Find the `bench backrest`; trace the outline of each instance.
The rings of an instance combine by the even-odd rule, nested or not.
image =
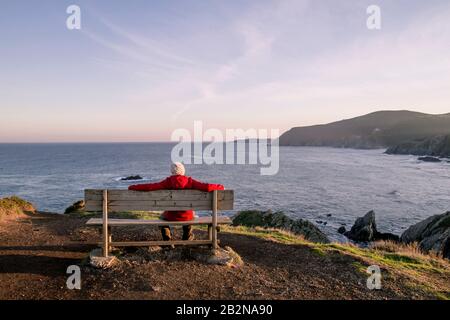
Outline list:
[[[144,192],[125,190],[112,189],[107,191],[107,204],[109,212],[146,211],[156,211],[209,210],[213,210],[213,192],[204,192],[196,190],[164,190]],[[86,189],[85,192],[85,211],[100,212],[103,208],[103,190]],[[234,201],[234,190],[219,190],[217,193],[217,210],[232,210]]]

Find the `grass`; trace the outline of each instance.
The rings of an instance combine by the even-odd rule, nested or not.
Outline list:
[[[26,214],[26,213],[35,212],[35,209],[32,204],[16,196],[10,196],[12,197],[8,197],[0,199],[0,218],[7,216]]]
[[[352,263],[357,272],[365,274],[368,266],[373,265],[377,265],[381,267],[389,278],[398,278],[394,275],[401,275],[406,277],[411,280],[403,284],[414,290],[419,290],[427,292],[439,299],[450,299],[450,286],[448,282],[450,278],[450,263],[446,260],[434,253],[428,254],[421,252],[417,244],[411,244],[407,245],[386,241],[375,242],[369,248],[362,248],[350,243],[313,243],[306,240],[302,237],[283,230],[247,227],[243,226],[226,226],[221,228],[223,232],[252,236],[289,245],[303,245],[308,247],[314,252],[323,257],[332,257],[332,253],[350,256],[356,260]]]
[[[233,226],[225,225],[220,227],[222,232],[227,232],[237,234],[252,236],[281,243],[288,244],[301,244],[305,245],[310,243],[301,236],[300,235],[296,235],[290,232],[283,230],[271,228],[255,227],[237,226]]]
[[[392,268],[414,271],[426,271],[446,274],[450,272],[448,261],[433,253],[429,254],[425,254],[421,252],[417,244],[410,244],[406,245],[388,241],[382,241],[373,243],[369,248],[362,248],[350,243],[313,243],[300,236],[284,230],[270,228],[221,225],[221,231],[231,233],[256,237],[267,240],[290,245],[305,245],[309,247],[318,254],[324,256],[331,252],[335,252],[360,258],[368,262],[375,263]],[[110,214],[111,217],[134,219],[159,219],[160,212],[139,212],[127,212]],[[93,216],[99,214],[85,213],[76,213],[81,216]],[[206,226],[195,226],[196,229],[202,230],[206,230]]]
[[[253,236],[264,239],[290,245],[294,244],[299,245],[305,245],[322,255],[333,252],[338,252],[344,254],[362,258],[375,262],[388,267],[399,268],[418,271],[430,271],[438,273],[449,273],[449,262],[433,253],[429,254],[422,253],[417,244],[411,244],[407,245],[386,241],[375,242],[368,248],[362,248],[350,243],[313,243],[305,239],[301,236],[282,230],[257,227],[233,226],[225,226],[220,228],[224,232]]]
[[[355,259],[352,264],[357,272],[366,274],[367,266],[377,265],[385,271],[390,278],[399,278],[395,275],[405,276],[410,280],[403,284],[414,290],[428,291],[438,299],[450,299],[450,285],[441,279],[450,279],[450,262],[433,253],[428,254],[422,253],[417,244],[401,244],[389,241],[376,242],[367,248],[362,248],[350,243],[314,243],[307,240],[303,237],[284,230],[270,228],[221,225],[221,232],[250,236],[287,245],[299,245],[306,246],[318,255],[332,259],[333,254],[350,256]],[[161,212],[125,212],[112,214],[111,217],[135,219],[159,219]],[[99,214],[77,213],[81,216],[91,216]],[[194,226],[199,230],[206,230],[206,226]]]

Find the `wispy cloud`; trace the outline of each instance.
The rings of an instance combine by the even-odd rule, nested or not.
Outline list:
[[[109,125],[123,126],[122,130],[143,138],[147,132],[159,132],[158,139],[168,138],[172,128],[192,125],[192,121],[200,119],[217,128],[242,127],[257,127],[287,129],[292,126],[326,122],[375,110],[404,108],[433,113],[448,112],[450,97],[450,4],[443,0],[431,0],[426,3],[416,0],[408,1],[408,11],[401,1],[379,1],[384,19],[381,31],[368,31],[365,25],[367,0],[332,1],[294,0],[263,0],[265,1],[222,2],[217,6],[208,2],[196,2],[204,11],[183,11],[189,5],[169,6],[166,2],[152,3],[152,10],[131,8],[125,13],[113,7],[102,11],[93,4],[82,5],[84,16],[93,18],[84,22],[81,32],[62,33],[55,48],[53,34],[46,34],[33,49],[40,57],[39,65],[23,56],[20,61],[14,56],[31,51],[28,45],[14,51],[8,48],[11,57],[5,58],[0,80],[9,110],[22,110],[14,114],[26,114],[37,105],[40,113],[54,115],[41,120],[44,128],[57,128],[52,122],[63,124],[82,113],[80,109],[89,110],[92,116],[86,122],[86,128],[102,133],[95,120],[107,114]],[[2,119],[3,134],[8,134],[15,119],[7,114]],[[24,37],[26,45],[32,41],[22,29],[13,39]],[[80,93],[69,102],[65,102],[75,87]],[[57,51],[56,48],[71,48],[72,56],[67,56],[69,49]],[[142,1],[142,6],[147,7],[151,5]]]

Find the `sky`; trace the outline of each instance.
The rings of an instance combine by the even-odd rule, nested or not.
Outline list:
[[[450,2],[446,0],[369,0],[177,0],[135,0],[125,1],[103,0],[44,0],[40,1],[0,0],[0,142],[84,142],[169,141],[173,130],[181,128],[192,130],[194,121],[201,120],[205,129],[279,129],[281,133],[292,127],[326,123],[375,111],[405,109],[437,114],[450,112]],[[69,30],[66,26],[68,5],[78,5],[81,10],[81,30]],[[381,10],[381,30],[369,30],[366,25],[368,5],[378,5]]]

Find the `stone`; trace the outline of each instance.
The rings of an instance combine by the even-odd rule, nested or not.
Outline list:
[[[74,203],[70,206],[66,208],[64,214],[68,214],[73,213],[83,212],[85,207],[85,203],[84,200],[80,200]]]
[[[418,160],[426,162],[440,162],[442,161],[438,158],[429,156],[425,156],[423,157],[419,157]]]
[[[355,222],[350,231],[347,231],[345,234],[349,239],[360,242],[365,242],[372,241],[376,230],[375,213],[374,211],[369,211],[365,216],[357,218]]]
[[[136,180],[141,180],[144,178],[139,175],[133,175],[131,176],[125,177],[120,179],[121,181]]]
[[[316,226],[309,221],[301,219],[292,219],[282,212],[263,211],[253,210],[248,211],[241,211],[233,217],[233,225],[236,226],[240,225],[250,227],[254,227],[275,228],[291,232],[297,235],[301,235],[306,239],[313,242],[319,242],[326,243],[330,242],[326,235]]]
[[[359,242],[368,242],[373,241],[384,240],[399,241],[399,236],[389,233],[382,233],[378,232],[376,224],[375,216],[375,212],[373,210],[368,212],[365,216],[357,218],[355,222],[350,231],[344,232],[344,235],[350,239]]]
[[[411,226],[401,235],[400,240],[406,244],[414,242],[418,243],[421,250],[425,252],[433,251],[441,255],[445,258],[450,259],[450,211],[446,212],[447,213],[432,216],[417,223]]]
[[[346,232],[346,228],[343,226],[342,226],[338,228],[337,232],[340,234],[344,234]]]
[[[96,268],[107,269],[111,268],[119,264],[121,262],[115,256],[111,255],[107,257],[103,257],[102,250],[103,249],[98,248],[91,251],[89,256],[90,260],[90,265]]]

